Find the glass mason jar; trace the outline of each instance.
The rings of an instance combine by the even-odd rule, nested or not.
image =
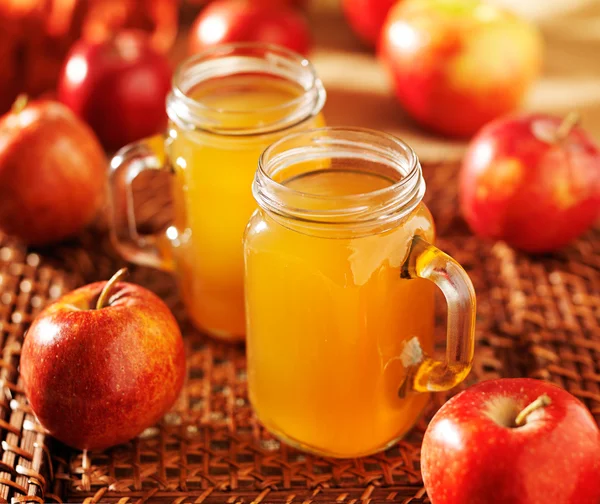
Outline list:
[[[435,233],[431,215],[422,200],[426,188],[417,156],[408,145],[389,135],[368,130],[327,128],[290,135],[276,142],[262,154],[252,189],[259,207],[250,220],[245,236],[245,258],[248,377],[250,399],[260,420],[273,433],[296,447],[326,456],[353,457],[374,453],[394,443],[412,427],[426,404],[429,392],[449,389],[463,380],[471,369],[474,347],[475,293],[471,281],[457,262],[434,246]],[[434,360],[434,289],[436,284],[446,296],[448,310],[446,359]]]
[[[259,157],[266,147],[289,132],[323,126],[321,111],[325,100],[325,91],[312,65],[300,55],[272,45],[247,43],[220,46],[197,55],[184,62],[175,73],[172,90],[167,99],[169,125],[166,134],[127,146],[117,153],[111,162],[112,230],[113,240],[121,254],[132,262],[175,272],[186,309],[193,324],[210,334],[227,339],[241,339],[245,334],[242,233],[256,205],[250,189]],[[174,221],[165,234],[139,236],[132,208],[131,183],[140,172],[150,169],[169,170],[173,175]]]

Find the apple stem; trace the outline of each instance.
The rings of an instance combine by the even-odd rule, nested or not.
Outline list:
[[[17,96],[11,108],[11,112],[15,114],[18,114],[24,110],[24,109],[27,105],[29,101],[29,98],[27,94],[23,93],[22,93]]]
[[[515,426],[519,427],[525,424],[526,417],[534,411],[540,408],[550,405],[552,401],[548,395],[544,394],[536,399],[524,408],[517,416],[515,420]]]
[[[579,123],[580,119],[579,113],[573,111],[568,113],[561,123],[556,131],[555,138],[555,142],[560,142],[567,138],[570,133],[575,126]]]
[[[99,310],[105,307],[105,305],[109,298],[112,290],[115,285],[121,278],[125,276],[128,272],[127,268],[122,268],[114,274],[106,283],[102,290],[100,295],[97,301],[96,309]]]

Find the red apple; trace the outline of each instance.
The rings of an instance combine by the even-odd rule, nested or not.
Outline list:
[[[437,412],[427,429],[422,446],[421,461],[423,480],[432,504],[599,504],[600,493],[600,431],[593,417],[582,403],[563,389],[539,380],[518,378],[493,380],[478,384],[460,393],[451,399]]]
[[[40,245],[61,240],[77,233],[93,220],[103,203],[107,165],[104,153],[93,132],[66,107],[57,102],[42,100],[27,103],[26,97],[19,97],[12,110],[0,118],[0,231],[17,237],[27,244]]]
[[[112,150],[161,131],[166,125],[167,120],[165,100],[171,86],[171,67],[166,57],[152,48],[148,36],[140,32],[124,31],[109,40],[94,42],[81,40],[74,44],[68,55],[59,79],[58,98],[92,127],[105,147]]]
[[[404,0],[392,8],[382,32],[379,55],[393,77],[396,96],[407,112],[423,125],[443,134],[455,136],[470,136],[487,122],[518,107],[540,70],[542,46],[539,34],[532,25],[503,10],[478,0]]]
[[[233,42],[261,42],[274,44],[286,47],[301,54],[308,54],[310,47],[310,32],[306,20],[298,10],[284,2],[268,1],[257,2],[250,0],[216,0],[204,8],[193,24],[189,37],[189,54],[195,54],[215,45]]]
[[[342,6],[345,16],[353,30],[365,44],[371,47],[375,47],[379,40],[381,31],[388,13],[392,7],[398,0],[343,0]]]
[[[497,120],[484,127],[472,141],[464,158],[460,175],[460,202],[463,215],[473,231],[483,237],[504,240],[512,246],[530,252],[546,252],[560,248],[579,236],[600,217],[600,150],[582,128],[575,126],[572,114],[565,119],[536,113],[509,117]]]
[[[80,449],[102,449],[127,441],[157,422],[172,406],[183,385],[186,368],[183,342],[177,323],[168,308],[156,295],[137,285],[117,281],[125,270],[121,270],[108,282],[96,282],[73,291],[45,309],[37,316],[27,333],[22,350],[20,367],[24,388],[32,408],[42,425],[56,438],[68,445]]]

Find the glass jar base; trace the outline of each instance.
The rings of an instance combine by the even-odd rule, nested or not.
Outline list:
[[[411,431],[414,426],[414,423],[405,431],[390,441],[383,444],[375,448],[355,453],[338,453],[330,451],[326,451],[297,440],[285,434],[280,430],[271,424],[263,420],[257,410],[253,408],[257,417],[260,422],[266,429],[270,433],[280,441],[298,450],[319,456],[324,457],[343,459],[358,458],[372,455],[386,450],[390,448],[402,439],[407,433]],[[418,421],[419,416],[414,422]]]

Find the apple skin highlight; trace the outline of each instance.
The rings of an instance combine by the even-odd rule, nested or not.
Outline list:
[[[133,30],[124,30],[109,40],[97,42],[81,39],[74,44],[66,58],[59,80],[57,91],[58,99],[67,106],[78,116],[89,124],[107,150],[112,151],[138,140],[162,132],[167,125],[165,101],[171,87],[172,69],[168,58],[154,49],[148,36]]]

